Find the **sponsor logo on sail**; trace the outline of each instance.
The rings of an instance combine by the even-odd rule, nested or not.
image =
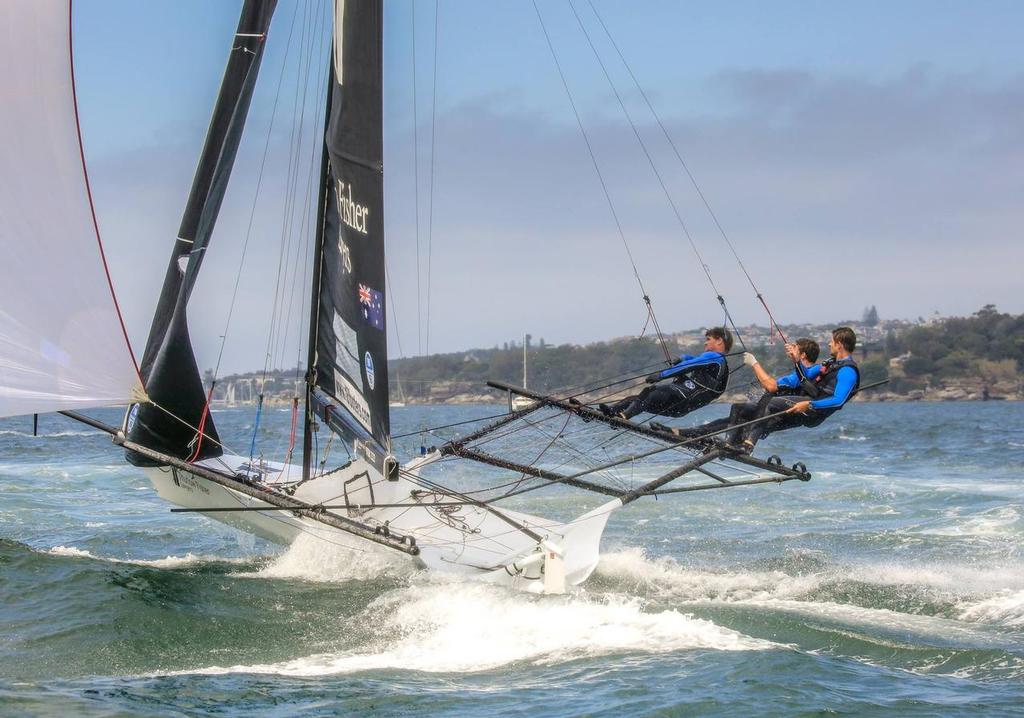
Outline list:
[[[364,365],[367,382],[370,390],[373,390],[375,386],[375,375],[373,359],[370,353],[366,351],[364,359]]]
[[[350,250],[346,243],[339,236],[338,244],[341,261],[341,266],[345,273],[352,273],[352,263]]]
[[[367,222],[370,209],[367,206],[359,203],[353,199],[352,185],[338,180],[336,184],[336,194],[340,218],[345,225],[363,234],[367,234]]]
[[[335,389],[334,396],[360,423],[369,432],[371,424],[371,418],[369,406],[359,389],[341,372],[335,369],[334,375],[335,381]]]

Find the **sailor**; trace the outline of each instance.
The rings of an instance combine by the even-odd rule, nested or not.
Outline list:
[[[811,338],[800,338],[796,342],[787,344],[785,350],[794,364],[793,372],[780,377],[772,377],[760,364],[751,352],[744,352],[744,363],[751,368],[765,392],[756,402],[745,402],[733,404],[728,417],[715,420],[693,428],[672,428],[656,423],[651,423],[651,428],[671,432],[682,438],[693,438],[717,432],[764,415],[765,409],[769,401],[776,396],[800,396],[807,398],[814,389],[814,382],[821,370],[821,365],[817,363],[820,352],[819,344]],[[741,429],[737,429],[735,434],[726,439],[732,443],[739,441]]]
[[[628,420],[643,412],[672,417],[680,417],[717,399],[727,387],[729,370],[725,355],[732,347],[733,340],[730,331],[723,327],[713,327],[707,331],[705,337],[704,352],[698,356],[682,355],[679,362],[664,370],[650,374],[645,380],[650,386],[644,388],[639,394],[627,397],[612,405],[600,404],[599,409],[603,414]],[[673,379],[665,384],[657,384],[664,379]]]
[[[851,355],[856,346],[856,334],[850,327],[838,327],[832,331],[829,345],[831,357],[821,365],[820,370],[811,380],[801,383],[801,393],[794,395],[772,397],[754,418],[771,417],[764,421],[744,428],[740,437],[740,448],[748,454],[752,451],[757,441],[771,433],[799,426],[813,427],[819,425],[835,412],[839,411],[858,389],[860,381],[860,370]]]

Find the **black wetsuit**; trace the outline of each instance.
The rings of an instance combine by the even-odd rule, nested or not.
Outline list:
[[[729,372],[728,362],[721,353],[708,351],[696,357],[684,356],[680,362],[663,371],[651,376],[649,380],[673,378],[673,382],[646,387],[639,394],[623,399],[608,408],[611,414],[623,414],[628,419],[644,412],[671,417],[680,417],[717,399],[727,387]]]

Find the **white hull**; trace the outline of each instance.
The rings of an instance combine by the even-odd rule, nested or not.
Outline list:
[[[268,511],[211,511],[207,516],[276,543],[288,545],[300,534],[314,535],[337,546],[360,552],[372,551],[416,561],[417,565],[536,592],[558,593],[587,579],[598,563],[600,539],[609,515],[622,504],[616,499],[567,524],[498,508],[507,520],[482,507],[470,505],[451,506],[452,496],[428,492],[404,476],[388,482],[366,461],[359,458],[347,466],[295,486],[301,475],[301,467],[267,463],[261,467],[260,489],[281,490],[287,486],[291,497],[313,505],[341,506],[330,511],[374,529],[385,527],[391,532],[414,537],[420,554],[414,557],[309,518],[271,507],[266,503],[186,471],[169,467],[146,468],[147,474],[160,497],[185,508],[202,509],[268,506]],[[226,456],[201,462],[202,467],[234,476],[249,469],[247,460],[242,457]],[[404,471],[414,473],[437,458],[435,454],[405,465]],[[360,509],[359,504],[398,504],[402,506]],[[430,508],[435,501],[449,505]],[[541,539],[532,538],[523,528]]]

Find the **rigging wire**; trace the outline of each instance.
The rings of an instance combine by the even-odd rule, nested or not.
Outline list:
[[[667,361],[672,362],[672,357],[667,346],[666,341],[658,323],[649,294],[646,290],[624,232],[620,219],[612,201],[611,196],[576,104],[544,21],[537,4],[536,0],[532,0],[533,6],[566,94],[569,101],[595,171],[621,240],[625,249],[648,311],[648,317],[654,326]]]
[[[291,327],[292,308],[297,288],[300,296],[299,305],[299,317],[305,316],[307,292],[302,290],[308,286],[308,275],[312,264],[311,251],[311,241],[315,233],[313,203],[314,194],[319,195],[319,183],[314,181],[319,175],[318,151],[321,147],[322,140],[314,128],[322,127],[322,113],[326,107],[326,90],[314,89],[315,106],[310,143],[309,167],[299,231],[299,236],[305,239],[296,243],[295,258],[285,325],[285,335],[282,345],[280,364],[284,369],[289,334]],[[301,379],[300,369],[304,347],[302,341],[296,341],[296,353],[292,383],[292,427],[284,464],[288,464],[293,456]],[[327,62],[322,61],[325,55],[329,56],[325,46],[325,24],[321,22],[319,35],[315,48],[311,47],[311,56],[321,58],[314,88],[326,88]],[[296,332],[297,340],[302,338],[301,324]],[[302,268],[302,282],[298,282],[300,264]],[[329,49],[330,40],[328,35],[327,45]]]
[[[618,383],[628,382],[644,376],[652,369],[662,366],[664,362],[660,361],[649,365],[613,376],[608,378],[615,380],[610,384],[589,388],[595,382],[571,387],[565,391],[574,392],[561,397],[565,399],[576,398],[584,394],[603,389]],[[508,411],[482,417],[429,427],[415,431],[392,435],[393,439],[402,438],[422,433],[430,433],[437,430],[497,419],[507,416]],[[603,382],[607,379],[600,379],[599,382]]]
[[[277,328],[271,362],[279,356],[283,362],[283,352],[290,330],[290,312],[294,297],[294,282],[296,269],[292,260],[294,250],[296,266],[298,261],[297,252],[301,247],[301,240],[296,239],[296,218],[299,181],[302,174],[303,147],[306,131],[306,116],[312,73],[313,48],[320,40],[314,40],[314,20],[321,14],[322,0],[318,0],[315,9],[310,13],[309,28],[309,41],[305,55],[305,70],[300,69],[301,81],[301,98],[297,95],[299,111],[296,122],[297,132],[294,148],[294,172],[290,179],[289,191],[290,205],[285,219],[286,237],[282,255],[284,262],[282,277],[282,297],[278,307]],[[315,164],[315,143],[314,139],[305,198],[308,205],[312,171]],[[323,27],[321,22],[319,30],[321,40]],[[304,225],[300,216],[300,231]],[[319,107],[314,113],[319,116]],[[285,295],[289,299],[285,305]]]
[[[419,140],[417,62],[416,41],[416,27],[415,12],[416,0],[410,0],[412,28],[411,37],[412,46],[411,71],[413,90],[413,169],[414,200],[416,264],[417,328],[417,353],[422,355],[423,351],[422,332],[421,279],[422,267],[420,255],[421,242],[420,237],[419,162]]]
[[[659,184],[665,197],[669,204],[712,290],[724,312],[726,320],[733,328],[742,346],[746,349],[742,336],[732,319],[724,298],[715,283],[708,264],[704,259],[682,215],[632,117],[624,101],[580,16],[572,0],[568,0],[569,6],[600,68],[639,144],[647,161]]]
[[[431,274],[432,262],[432,237],[435,193],[436,157],[436,136],[437,82],[439,24],[439,16],[440,4],[439,0],[435,0],[433,63],[431,118],[430,172],[428,208],[427,251],[426,288],[425,337],[424,351],[429,354],[432,278]]]
[[[296,288],[305,288],[306,272],[310,263],[301,259],[309,256],[309,243],[314,232],[310,225],[314,222],[314,213],[310,211],[313,203],[315,180],[319,175],[318,149],[321,149],[320,138],[315,129],[311,134],[309,145],[309,156],[305,190],[298,232],[300,240],[295,242],[294,260],[291,264],[292,270],[291,279],[288,283],[288,302],[284,325],[284,334],[281,340],[281,352],[278,360],[279,366],[284,367],[285,355],[292,326],[292,309],[296,294]],[[321,57],[325,56],[323,24],[321,23],[320,32],[315,44],[310,47],[310,65],[313,57]],[[325,84],[326,63],[320,62],[314,85],[315,88],[323,88]],[[313,128],[321,127],[321,111],[326,102],[316,101],[312,124]],[[300,311],[305,308],[306,292],[300,291]],[[313,94],[315,100],[323,99],[321,91],[314,88]],[[303,346],[301,342],[297,342],[296,350],[300,361]],[[303,270],[303,283],[299,284],[298,275],[300,264]],[[306,90],[309,85],[308,66],[307,68]]]
[[[769,317],[771,333],[773,328],[784,342],[788,341],[775,319],[763,296],[743,262],[728,235],[694,176],[642,86],[595,6],[592,0],[586,0],[590,8],[616,52],[623,66],[628,73],[680,164],[724,240]],[[732,321],[727,311],[727,317]]]
[[[256,204],[261,188],[269,145],[270,136],[276,114],[284,72],[291,43],[298,6],[296,5],[289,28],[289,32],[277,88],[269,127],[259,170],[248,224],[229,305],[228,311],[212,378],[196,434],[191,443],[194,449],[189,461],[194,461],[200,453],[202,441],[206,436],[204,431],[210,404],[219,374],[237,298],[238,291],[251,236]]]
[[[275,362],[283,364],[291,328],[291,315],[298,272],[303,246],[308,247],[309,239],[307,231],[316,143],[313,132],[304,203],[297,202],[299,181],[302,173],[306,118],[313,59],[324,54],[324,23],[313,29],[317,18],[323,15],[323,0],[317,0],[316,7],[312,9],[308,1],[304,6],[302,31],[300,35],[289,145],[289,156],[284,195],[284,209],[282,213],[281,240],[270,323],[260,381],[260,395],[261,405],[271,365]],[[250,446],[250,454],[255,456],[259,425],[257,419]],[[319,104],[313,115],[314,125],[320,116]],[[280,71],[283,77],[288,61],[287,55]],[[322,80],[324,63],[320,63],[318,73]],[[295,237],[297,222],[299,238],[305,235],[305,242]],[[304,296],[299,305],[305,307]],[[289,297],[286,305],[283,296]]]
[[[292,123],[288,146],[289,150],[288,166],[286,176],[284,197],[285,201],[282,214],[281,239],[273,300],[262,374],[264,383],[275,349],[274,339],[278,330],[279,298],[282,291],[282,273],[291,235],[288,231],[297,173],[298,157],[298,147],[296,143],[296,120],[300,85],[297,81],[293,98]],[[304,7],[302,32],[300,46],[304,47],[306,42],[308,1]],[[304,53],[299,52],[297,77],[302,75]]]

